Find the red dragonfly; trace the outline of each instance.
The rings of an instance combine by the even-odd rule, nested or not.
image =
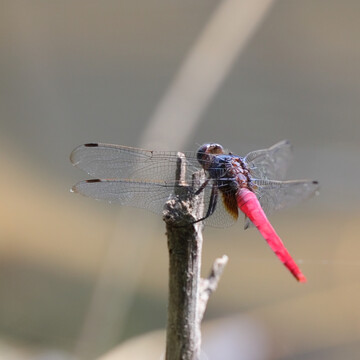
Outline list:
[[[318,182],[311,180],[284,180],[291,157],[291,144],[287,141],[281,141],[270,148],[254,151],[243,157],[225,151],[221,145],[214,143],[203,144],[196,152],[184,152],[189,185],[193,173],[202,170],[206,172],[206,180],[196,189],[191,189],[195,195],[204,192],[205,206],[205,216],[201,220],[210,225],[220,227],[229,226],[237,220],[240,209],[245,215],[245,229],[252,225],[257,228],[276,255],[295,277],[299,282],[306,282],[305,278],[267,218],[268,213],[297,203],[315,194],[318,190]],[[89,143],[78,147],[70,154],[73,165],[85,171],[96,179],[82,181],[73,186],[72,191],[94,198],[147,209],[157,213],[162,213],[164,205],[176,186],[184,186],[184,182],[174,181],[178,157],[178,152],[154,151],[111,144]],[[218,201],[220,195],[222,201]]]

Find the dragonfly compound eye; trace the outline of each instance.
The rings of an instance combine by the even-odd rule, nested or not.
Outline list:
[[[205,170],[208,166],[206,165],[208,164],[210,159],[209,152],[209,148],[211,144],[202,144],[204,145],[200,146],[197,152],[197,159],[198,161]]]
[[[202,166],[205,170],[209,168],[212,159],[212,155],[224,154],[224,149],[220,144],[214,143],[206,143],[208,144],[204,144],[198,149],[197,154],[197,159]]]

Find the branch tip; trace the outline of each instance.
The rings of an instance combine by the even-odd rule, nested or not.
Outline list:
[[[204,315],[209,298],[211,294],[215,291],[217,287],[224,269],[228,261],[228,256],[224,254],[221,258],[217,258],[214,262],[211,269],[209,276],[205,279],[201,279],[200,284],[200,289],[199,300],[200,298],[199,307],[199,316],[201,320]]]

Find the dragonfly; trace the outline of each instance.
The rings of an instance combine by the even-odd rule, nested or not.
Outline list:
[[[214,143],[203,144],[196,152],[184,152],[186,168],[185,180],[175,180],[175,175],[178,164],[179,153],[174,151],[156,151],[118,145],[98,143],[90,143],[78,146],[71,154],[70,158],[73,165],[89,174],[93,179],[81,181],[73,186],[72,191],[96,199],[146,209],[159,214],[163,212],[164,205],[178,187],[183,187],[191,183],[193,173],[201,171],[205,173],[204,181],[194,189],[192,185],[188,185],[193,195],[203,194],[205,213],[203,217],[195,221],[202,221],[207,225],[218,227],[226,227],[235,223],[241,212],[245,215],[245,229],[254,225],[278,258],[299,282],[306,282],[306,278],[293,259],[268,219],[268,215],[274,211],[294,205],[305,199],[309,198],[318,192],[319,184],[313,180],[285,180],[288,167],[292,157],[292,147],[289,141],[284,140],[266,149],[253,151],[242,157],[225,150],[220,144]]]

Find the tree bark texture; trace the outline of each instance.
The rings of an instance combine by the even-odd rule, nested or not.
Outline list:
[[[179,152],[176,180],[183,184],[183,187],[176,187],[174,197],[167,202],[164,212],[164,219],[166,224],[169,254],[169,293],[166,347],[166,360],[199,360],[201,351],[201,333],[200,326],[210,294],[215,290],[227,260],[226,256],[215,261],[209,279],[200,279],[202,246],[203,241],[202,234],[203,223],[194,221],[203,217],[204,209],[202,192],[195,197],[185,182],[185,156]],[[203,173],[198,173],[193,176],[193,187],[198,188],[205,178]]]

